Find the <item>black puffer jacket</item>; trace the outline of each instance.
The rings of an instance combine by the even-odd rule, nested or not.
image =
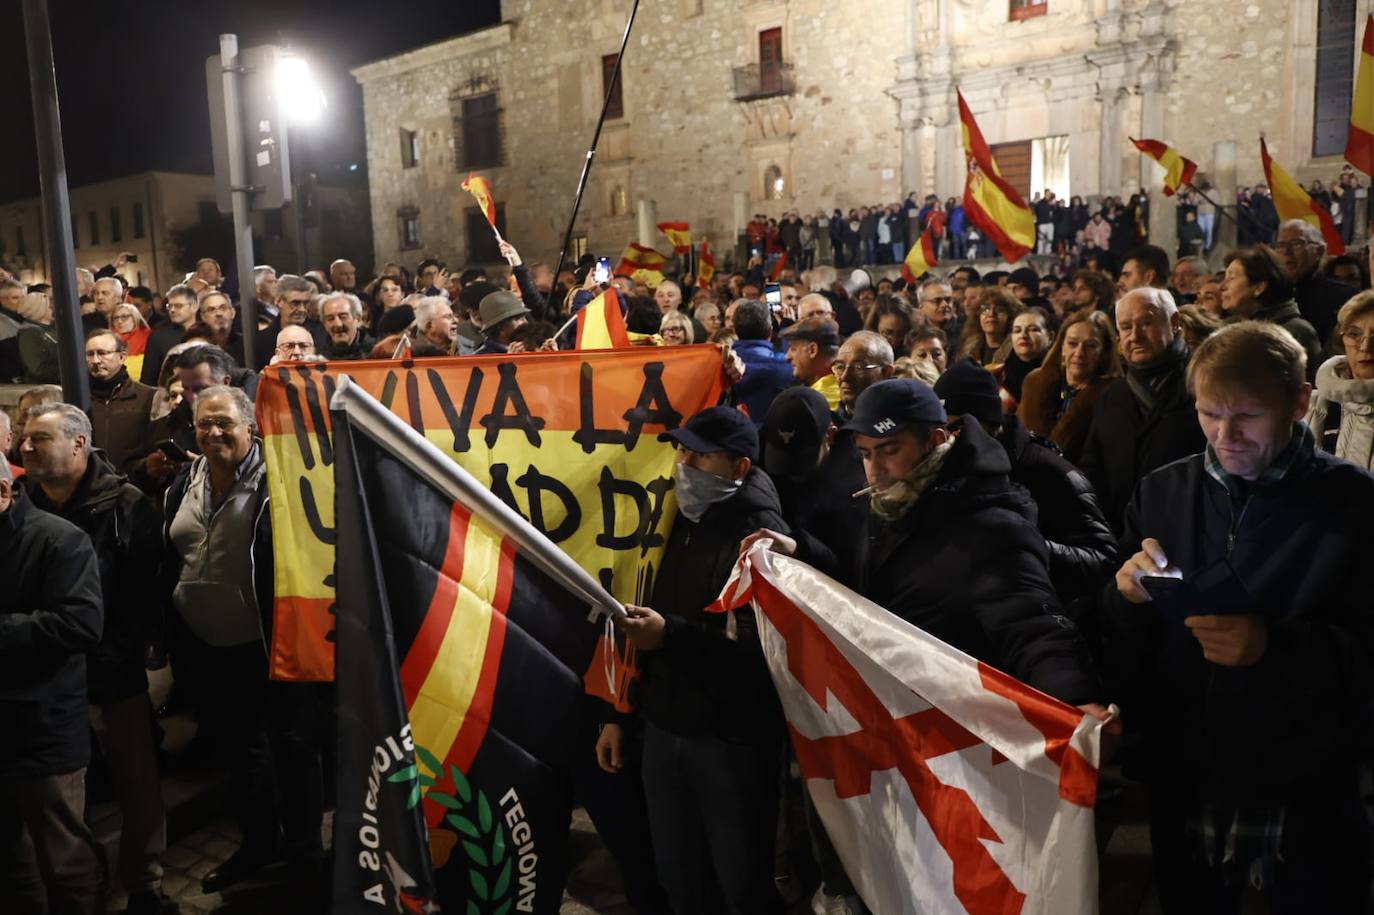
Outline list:
[[[737,631],[734,640],[726,636],[727,615],[705,613],[705,608],[716,600],[738,558],[740,541],[761,527],[787,533],[773,484],[760,468],[752,468],[738,494],[709,508],[697,523],[677,516],[653,587],[650,605],[667,619],[666,643],[658,650],[639,654],[644,679],[641,707],[644,718],[663,729],[682,736],[747,737],[781,733],[782,714],[762,653],[752,609],[740,608],[734,613]]]
[[[1010,478],[1029,492],[1037,507],[1037,526],[1048,544],[1050,577],[1059,597],[1067,602],[1092,592],[1113,575],[1116,567],[1116,541],[1091,484],[1084,475],[1065,459],[1053,443],[1026,430],[1016,417],[1007,417],[999,439],[1012,463]]]
[[[85,654],[96,647],[102,635],[102,608],[96,559],[87,535],[69,523],[35,508],[21,489],[15,489],[15,502],[0,517],[0,680],[0,779],[35,778],[72,772],[88,765],[90,752]]]
[[[867,598],[937,638],[1057,698],[1075,704],[1101,701],[1102,695],[1083,639],[1062,612],[1049,578],[1046,540],[1035,527],[1035,507],[1028,494],[1009,480],[1011,465],[1005,450],[977,424],[968,424],[947,454],[938,475],[914,506],[896,522],[887,523],[867,513],[867,534],[857,590]],[[829,572],[835,569],[833,555],[818,552],[815,538],[799,538],[798,558]]]
[[[104,611],[104,632],[99,645],[88,659],[87,672],[91,701],[98,705],[134,696],[148,689],[143,648],[155,629],[161,607],[158,584],[161,558],[159,518],[155,506],[109,462],[101,450],[90,452],[86,473],[71,496],[61,507],[51,502],[38,484],[26,476],[22,482],[34,506],[72,523],[87,534],[96,553]]]
[[[1168,621],[1149,604],[1129,605],[1110,584],[1104,588],[1104,622],[1110,670],[1123,678],[1122,719],[1145,729],[1149,777],[1165,790],[1187,791],[1191,797],[1244,806],[1277,803],[1350,789],[1368,731],[1367,717],[1374,675],[1374,581],[1367,568],[1374,551],[1374,479],[1366,472],[1321,451],[1302,458],[1278,484],[1246,486],[1234,494],[1205,471],[1201,454],[1172,464],[1146,476],[1128,510],[1120,553],[1134,554],[1145,537],[1155,538],[1186,579],[1222,558],[1228,558],[1269,626],[1266,652],[1256,665],[1229,668],[1206,661],[1196,638],[1181,623]]]

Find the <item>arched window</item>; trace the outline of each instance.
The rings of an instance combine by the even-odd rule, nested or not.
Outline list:
[[[627,215],[629,210],[627,190],[621,185],[616,185],[611,189],[608,206],[609,210],[609,215],[613,217]]]
[[[785,183],[781,169],[776,164],[767,166],[764,175],[764,198],[771,200],[779,200],[784,197]]]

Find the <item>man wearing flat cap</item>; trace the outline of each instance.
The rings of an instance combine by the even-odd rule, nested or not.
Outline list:
[[[726,583],[745,537],[760,528],[785,529],[774,484],[758,466],[759,436],[750,417],[728,406],[704,410],[662,438],[678,444],[674,491],[679,511],[652,588],[649,607],[629,607],[623,627],[637,650],[643,681],[638,710],[643,722],[642,773],[658,876],[675,913],[725,912],[780,915],[784,907],[773,880],[778,768],[784,737],[782,714],[761,649],[753,613],[745,606],[730,614],[705,613]],[[597,746],[598,760],[604,770],[616,772],[624,765],[633,721],[606,725]],[[709,891],[714,882],[722,899],[716,902]]]
[[[838,355],[842,340],[837,323],[823,315],[816,315],[794,323],[780,334],[787,344],[786,359],[792,365],[794,378],[799,383],[815,389],[825,397],[831,411],[837,410],[841,402],[839,384],[831,367]]]
[[[872,385],[860,395],[845,428],[853,433],[870,487],[866,528],[855,588],[862,595],[937,638],[1049,694],[1105,719],[1107,715],[1083,638],[1063,614],[1049,578],[1046,542],[1034,525],[1034,506],[1026,492],[1009,481],[1011,467],[1006,451],[976,423],[966,423],[955,438],[947,428],[947,413],[933,389],[912,379],[889,379]],[[828,571],[837,568],[834,556],[816,537],[758,533],[775,538],[773,548]]]

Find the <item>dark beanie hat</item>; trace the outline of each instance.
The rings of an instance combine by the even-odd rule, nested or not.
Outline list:
[[[946,412],[951,415],[971,415],[988,427],[998,426],[1005,422],[998,383],[992,374],[970,359],[964,359],[950,367],[936,382],[933,389],[944,405]]]

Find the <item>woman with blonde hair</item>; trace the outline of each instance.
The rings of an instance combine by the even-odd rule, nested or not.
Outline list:
[[[1316,374],[1316,383],[1306,420],[1314,435],[1319,448],[1367,470],[1374,469],[1374,291],[1367,290],[1355,295],[1342,306],[1337,315],[1337,334],[1344,353],[1333,357],[1322,364]]]
[[[137,306],[130,303],[124,303],[115,307],[109,316],[110,329],[125,342],[127,354],[125,366],[130,376],[135,379],[141,377],[142,366],[151,330]]]
[[[677,345],[690,344],[694,342],[694,332],[691,320],[686,314],[680,311],[670,311],[662,315],[659,331],[665,345]]]
[[[1068,460],[1076,464],[1080,460],[1097,402],[1108,387],[1123,375],[1115,330],[1111,320],[1102,312],[1090,307],[1071,314],[1065,321],[1039,367],[1024,379],[1018,414],[1027,429],[1048,438],[1059,446]]]

